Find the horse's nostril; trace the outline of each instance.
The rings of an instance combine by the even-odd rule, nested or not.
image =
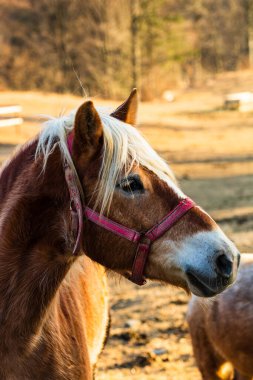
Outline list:
[[[229,278],[231,276],[233,269],[233,263],[230,258],[229,258],[224,254],[222,254],[218,256],[216,260],[216,266],[218,274],[225,278]]]

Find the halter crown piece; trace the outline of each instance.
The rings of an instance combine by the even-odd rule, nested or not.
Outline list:
[[[128,279],[138,285],[143,285],[147,282],[144,278],[144,271],[150,248],[152,243],[160,237],[167,231],[192,208],[195,206],[194,201],[187,197],[182,199],[166,216],[146,232],[142,233],[122,225],[98,213],[87,206],[83,205],[77,184],[76,175],[70,167],[66,161],[64,166],[66,183],[67,183],[70,196],[70,208],[72,220],[72,232],[76,239],[73,251],[73,255],[75,255],[80,251],[83,228],[83,217],[90,221],[122,238],[129,240],[137,245],[136,253],[132,267],[132,272]],[[72,131],[67,138],[67,145],[71,156],[72,154],[73,142],[74,138],[74,134]]]

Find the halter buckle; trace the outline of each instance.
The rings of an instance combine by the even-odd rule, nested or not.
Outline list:
[[[136,251],[134,260],[132,268],[132,273],[128,279],[138,285],[142,285],[146,284],[146,280],[144,278],[143,273],[150,249],[151,243],[152,241],[143,234],[142,234],[139,241]]]

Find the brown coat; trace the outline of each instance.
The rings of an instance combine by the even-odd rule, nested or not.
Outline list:
[[[37,144],[33,143],[21,149],[1,173],[0,204],[1,215],[0,268],[0,380],[69,379],[91,379],[94,365],[103,345],[108,319],[107,290],[104,269],[86,256],[75,258],[70,256],[71,242],[68,213],[67,188],[57,185],[64,182],[61,160],[52,160],[48,166],[44,176],[39,176],[36,162],[31,162]]]
[[[253,376],[253,259],[241,265],[236,283],[220,295],[206,302],[194,296],[189,304],[188,319],[195,357],[203,379],[208,380],[225,379],[250,380]],[[253,255],[245,255],[242,256],[246,259]],[[227,361],[233,365],[226,365]]]

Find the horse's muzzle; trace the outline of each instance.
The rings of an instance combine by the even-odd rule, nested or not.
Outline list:
[[[233,254],[227,253],[220,251],[217,255],[213,266],[211,266],[205,270],[198,270],[194,268],[189,267],[185,268],[185,272],[187,279],[188,286],[192,293],[198,296],[203,297],[211,297],[223,291],[230,285],[235,281],[237,270],[240,260],[240,255],[238,251],[237,254]]]

